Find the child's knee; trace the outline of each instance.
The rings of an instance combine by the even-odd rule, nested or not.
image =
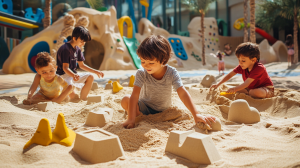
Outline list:
[[[87,79],[87,80],[92,81],[94,81],[94,76],[93,75],[89,75]]]
[[[127,95],[123,97],[121,101],[121,105],[123,108],[127,108],[128,107],[129,99],[130,101],[130,97],[131,96]]]
[[[265,98],[266,96],[266,92],[262,89],[257,89],[253,90],[253,89],[249,91],[249,95],[253,97],[260,98]]]
[[[75,86],[73,85],[69,85],[67,88],[67,90],[71,93],[75,88]]]

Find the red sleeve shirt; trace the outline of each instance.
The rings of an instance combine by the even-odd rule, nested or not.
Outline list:
[[[242,74],[242,75],[244,82],[247,78],[251,78],[255,80],[248,86],[248,89],[252,89],[269,86],[273,86],[273,83],[270,78],[266,70],[266,69],[263,64],[256,62],[253,67],[251,71],[249,72],[248,68],[246,69],[242,69],[239,64],[235,69],[234,67],[233,71],[236,73]]]

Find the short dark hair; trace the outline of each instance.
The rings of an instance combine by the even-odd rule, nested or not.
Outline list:
[[[291,46],[293,43],[293,36],[290,34],[289,33],[286,37],[286,39],[285,43],[287,46]]]
[[[167,39],[160,35],[152,35],[143,40],[143,41],[138,48],[137,51],[138,56],[146,60],[153,60],[155,59],[160,62],[160,63],[165,65],[167,63],[171,56],[172,52],[171,47]]]
[[[238,46],[235,51],[236,56],[237,56],[239,59],[240,55],[246,56],[244,57],[249,57],[249,59],[256,58],[257,58],[258,62],[260,59],[260,51],[258,45],[254,43],[248,42],[244,43],[243,43],[239,45]]]
[[[82,26],[77,26],[79,27],[75,27],[72,33],[72,39],[74,36],[76,40],[79,38],[85,42],[87,42],[91,40],[91,37],[89,32],[86,28]]]
[[[39,69],[40,68],[48,66],[49,64],[53,64],[51,65],[56,66],[56,64],[55,59],[51,56],[50,55],[48,52],[41,52],[37,54],[37,58],[35,62],[35,68]]]

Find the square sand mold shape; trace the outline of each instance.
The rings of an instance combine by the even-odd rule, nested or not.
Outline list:
[[[73,149],[73,151],[77,153],[82,159],[91,163],[101,163],[111,161],[116,159],[119,157],[124,156],[124,152],[118,136],[101,129],[92,129],[94,130],[89,130],[76,133],[76,137]]]
[[[100,109],[93,111],[89,112],[85,125],[92,127],[102,127],[106,125],[112,118],[113,114],[113,109],[109,108],[100,108]]]
[[[169,152],[187,159],[195,163],[202,164],[211,164],[221,159],[221,157],[214,143],[209,135],[207,135],[195,132],[194,130],[189,130],[191,131],[172,131],[170,134],[166,147],[165,152]]]

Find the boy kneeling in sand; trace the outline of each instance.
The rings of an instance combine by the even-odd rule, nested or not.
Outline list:
[[[27,105],[48,101],[52,101],[57,103],[61,103],[63,100],[67,99],[69,94],[71,93],[73,89],[72,85],[68,85],[60,76],[56,75],[57,66],[56,65],[54,58],[49,55],[49,53],[45,52],[40,52],[42,53],[38,53],[37,58],[35,64],[35,66],[37,73],[35,76],[34,80],[29,90],[27,99],[23,100],[23,104]],[[40,90],[33,96],[33,95],[36,90],[38,86],[40,86]]]
[[[242,92],[247,93],[251,96],[257,98],[269,98],[274,96],[274,87],[272,82],[268,74],[264,65],[259,62],[260,56],[260,52],[257,44],[246,42],[248,43],[243,43],[238,46],[235,53],[239,60],[239,65],[235,68],[227,75],[216,85],[212,85],[210,89],[215,89],[238,73],[242,75],[244,83],[240,85],[233,88],[231,88],[226,92],[229,93]]]
[[[181,79],[176,69],[166,64],[171,56],[171,49],[170,45],[166,39],[162,36],[158,35],[159,36],[153,35],[148,37],[142,42],[137,50],[143,69],[139,69],[136,74],[133,90],[131,96],[126,96],[122,99],[121,104],[124,109],[128,112],[128,119],[122,124],[126,128],[133,128],[135,125],[135,118],[142,113],[145,115],[159,113],[165,110],[171,106],[172,86],[177,92],[181,100],[189,110],[192,114],[196,123],[201,122],[211,125],[211,122],[215,122],[215,117],[206,117],[198,113],[195,106],[192,101],[190,96],[183,86]]]
[[[83,63],[85,59],[82,52],[80,48],[87,42],[91,40],[90,32],[85,28],[79,25],[79,27],[75,27],[72,33],[72,40],[71,40],[60,47],[57,53],[57,67],[58,65],[57,74],[59,75],[70,85],[80,88],[82,87],[80,97],[82,100],[86,100],[89,92],[92,86],[94,79],[93,75],[89,73],[77,73],[76,69],[77,67],[77,61],[80,68],[86,71],[96,74],[99,78],[104,76],[104,74],[98,70],[96,70]],[[75,93],[73,91],[70,95],[71,99],[75,97]]]

